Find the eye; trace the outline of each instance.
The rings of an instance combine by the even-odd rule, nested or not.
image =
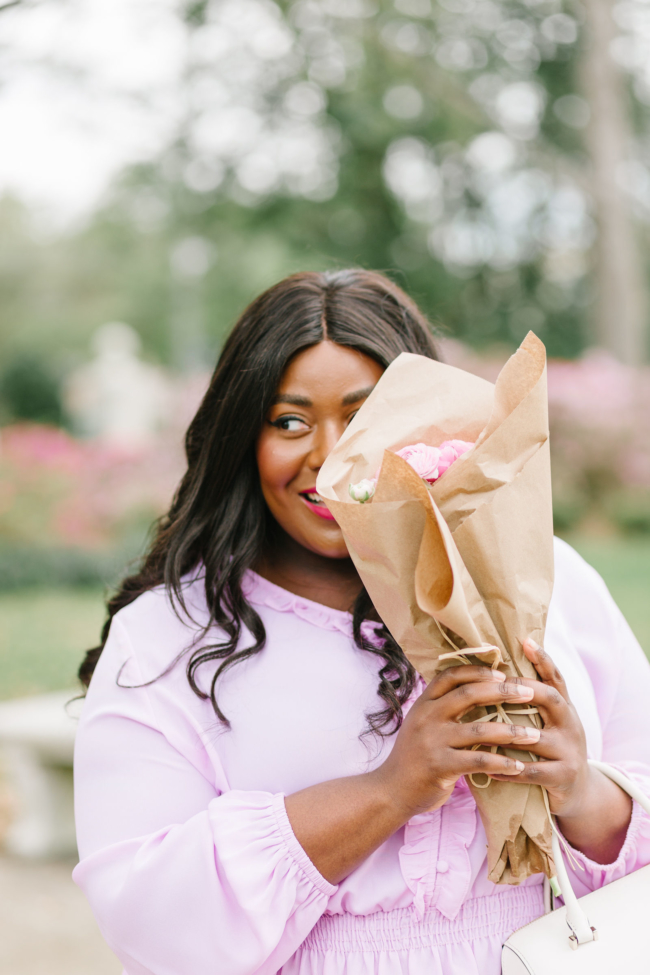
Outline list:
[[[359,411],[357,408],[350,416],[349,416],[347,421],[348,425],[350,424]]]
[[[297,432],[302,432],[308,429],[308,425],[304,420],[297,416],[285,415],[271,422],[271,425],[283,431],[292,433]]]

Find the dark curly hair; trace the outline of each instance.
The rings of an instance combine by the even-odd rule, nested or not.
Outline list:
[[[243,574],[256,563],[272,533],[274,523],[261,492],[255,456],[256,439],[288,362],[299,352],[326,339],[364,353],[386,368],[402,351],[437,358],[428,323],[413,301],[395,284],[379,273],[356,269],[320,273],[310,272],[291,275],[262,294],[245,310],[227,340],[206,393],[186,435],[187,469],[167,514],[158,521],[155,536],[138,572],[126,578],[108,604],[108,616],[99,646],[88,651],[79,670],[79,679],[87,687],[109,633],[112,616],[146,591],[164,584],[175,606],[185,609],[181,577],[201,566],[210,620],[203,633],[215,624],[226,637],[215,645],[193,647],[187,662],[187,677],[195,694],[207,697],[197,684],[197,668],[216,661],[209,694],[215,712],[221,721],[228,723],[218,704],[216,690],[219,678],[230,666],[263,650],[267,636],[261,618],[242,593]],[[414,687],[415,671],[389,632],[382,627],[377,634],[383,638],[371,643],[362,635],[362,622],[377,615],[364,588],[351,608],[355,645],[384,659],[378,691],[386,706],[368,717],[370,731],[392,735],[402,722],[402,707]],[[243,626],[252,634],[254,645],[238,650]]]

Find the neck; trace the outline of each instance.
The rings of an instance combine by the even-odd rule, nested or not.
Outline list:
[[[327,558],[311,551],[298,543],[280,528],[278,534],[268,545],[254,567],[258,574],[277,585],[295,594],[338,610],[350,611],[355,600],[362,588],[362,583],[350,557],[342,559]]]

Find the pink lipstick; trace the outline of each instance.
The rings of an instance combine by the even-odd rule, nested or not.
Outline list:
[[[318,516],[327,520],[335,520],[333,516],[314,487],[306,491],[300,492],[300,496],[307,507]]]

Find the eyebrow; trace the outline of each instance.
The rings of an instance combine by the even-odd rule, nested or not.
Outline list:
[[[286,404],[309,408],[313,406],[312,401],[308,398],[303,396],[290,394],[279,394],[274,397],[271,405]]]
[[[350,405],[368,397],[375,387],[372,385],[350,393],[343,397],[342,405]]]
[[[272,405],[285,404],[308,408],[313,407],[313,403],[308,397],[287,393],[276,395],[272,401]],[[375,386],[369,386],[362,389],[346,394],[341,401],[344,406],[351,405],[359,401],[368,397],[373,390]]]

